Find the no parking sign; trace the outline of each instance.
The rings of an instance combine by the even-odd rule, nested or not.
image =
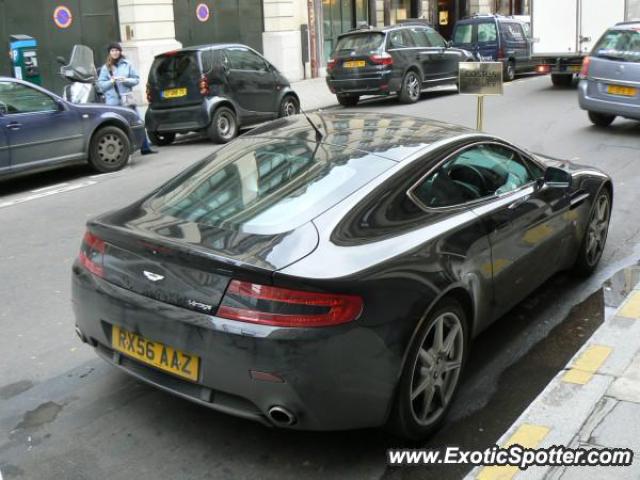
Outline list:
[[[210,10],[207,4],[203,3],[201,3],[197,5],[196,10],[196,15],[197,19],[201,22],[206,22],[210,17]]]
[[[54,22],[58,28],[66,29],[66,28],[70,27],[73,21],[73,15],[71,11],[67,6],[62,5],[57,7],[56,7],[53,13],[53,18]]]

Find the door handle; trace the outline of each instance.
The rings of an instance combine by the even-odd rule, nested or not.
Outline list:
[[[12,122],[8,124],[5,127],[11,130],[19,130],[22,126],[22,124],[17,122]]]
[[[526,195],[511,203],[507,208],[510,210],[514,210],[520,206],[528,201],[530,197],[530,195]]]

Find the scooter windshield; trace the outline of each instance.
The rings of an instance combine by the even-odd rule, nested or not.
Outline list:
[[[94,57],[92,49],[84,45],[74,45],[69,63],[69,64],[64,67],[64,75],[71,80],[86,83],[95,81],[97,76],[96,70],[94,62]]]

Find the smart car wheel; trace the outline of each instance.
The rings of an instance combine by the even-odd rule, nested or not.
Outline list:
[[[421,89],[421,82],[419,77],[415,71],[411,70],[406,73],[402,83],[401,89],[399,95],[399,99],[401,103],[413,103],[417,102],[420,97]]]
[[[590,120],[594,125],[602,127],[606,127],[610,125],[614,120],[617,117],[614,115],[603,114],[589,111],[588,114]]]
[[[129,159],[130,153],[130,143],[127,135],[122,129],[112,126],[108,126],[100,129],[94,133],[90,143],[90,150],[89,161],[93,168],[98,171],[103,173],[116,171],[124,167]]]
[[[279,117],[284,117],[298,114],[300,109],[298,100],[292,95],[286,95],[283,99],[280,105],[279,112]]]
[[[601,258],[607,238],[610,219],[611,207],[611,196],[609,192],[606,188],[602,188],[595,200],[577,258],[573,268],[574,273],[583,276],[591,274],[595,269]]]
[[[430,434],[440,425],[450,407],[459,382],[460,376],[467,355],[467,320],[464,310],[456,300],[450,298],[440,303],[424,322],[413,342],[408,355],[397,391],[389,426],[392,431],[403,438],[414,440],[422,439]]]
[[[213,141],[219,143],[226,143],[233,139],[237,135],[238,127],[236,117],[233,111],[227,107],[219,107],[215,112],[211,123],[208,130],[209,138]]]
[[[175,133],[165,133],[153,132],[149,131],[148,134],[150,140],[154,145],[161,146],[165,146],[169,145],[174,142],[175,138]]]
[[[357,105],[359,101],[359,96],[357,95],[337,95],[337,99],[340,105],[341,105],[345,107],[353,107]]]

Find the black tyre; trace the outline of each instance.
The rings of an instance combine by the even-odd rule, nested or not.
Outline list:
[[[615,115],[603,114],[589,111],[588,114],[590,121],[595,125],[601,127],[608,127],[613,122],[616,117]]]
[[[592,207],[592,209],[575,263],[572,270],[576,274],[580,276],[588,276],[595,270],[601,258],[605,245],[607,237],[611,211],[611,196],[607,188],[602,188],[596,197]]]
[[[551,74],[551,80],[553,85],[559,87],[571,87],[573,80],[573,74]]]
[[[425,438],[436,430],[444,419],[450,407],[459,383],[460,377],[467,355],[468,335],[466,314],[460,304],[451,297],[441,302],[428,316],[423,323],[410,348],[396,393],[393,408],[387,426],[393,433],[407,440],[419,440]]]
[[[337,99],[340,105],[344,106],[345,107],[354,107],[358,104],[360,96],[356,95],[337,95]]]
[[[238,134],[238,126],[235,113],[228,107],[220,106],[222,107],[217,108],[213,116],[212,121],[208,129],[208,135],[211,140],[217,143],[226,143],[233,139]]]
[[[515,61],[511,60],[510,60],[505,64],[504,69],[504,81],[506,82],[510,82],[514,80],[516,75],[516,68]]]
[[[414,103],[419,100],[421,91],[421,80],[418,74],[413,70],[409,70],[405,75],[402,81],[401,88],[399,95],[399,101],[402,103]]]
[[[152,132],[148,132],[149,139],[154,145],[159,146],[165,146],[169,145],[174,142],[176,135],[175,133],[166,133]]]
[[[89,162],[94,169],[103,173],[111,172],[119,170],[125,166],[128,161],[131,150],[129,138],[125,132],[120,128],[113,126],[107,126],[101,128],[95,132],[90,142],[89,157]]]
[[[282,100],[279,109],[279,117],[284,117],[298,114],[300,111],[300,107],[298,99],[292,95],[286,95]]]

